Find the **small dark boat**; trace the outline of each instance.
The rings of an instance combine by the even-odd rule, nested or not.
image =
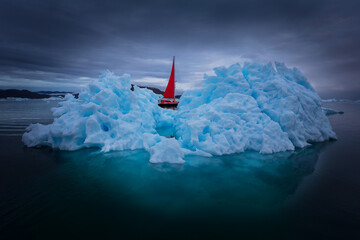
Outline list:
[[[168,84],[165,91],[163,95],[163,98],[159,99],[158,104],[160,107],[165,108],[175,109],[179,103],[179,101],[176,101],[175,98],[175,67],[174,65],[175,61],[175,57],[173,57],[173,62],[172,69]]]

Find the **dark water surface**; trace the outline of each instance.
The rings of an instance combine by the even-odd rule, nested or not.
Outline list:
[[[128,239],[360,239],[360,123],[360,103],[327,103],[326,107],[342,110],[346,114],[328,116],[338,137],[338,141],[319,143],[307,148],[289,152],[264,155],[252,152],[209,158],[187,156],[185,165],[149,164],[149,154],[144,150],[119,152],[101,153],[96,149],[87,149],[74,152],[55,151],[49,148],[26,148],[20,140],[26,126],[32,122],[48,123],[52,121],[50,107],[57,105],[55,101],[30,100],[22,102],[10,101],[0,103],[0,239],[70,239],[74,238],[89,239],[105,238]]]

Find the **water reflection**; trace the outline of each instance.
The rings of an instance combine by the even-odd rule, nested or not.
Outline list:
[[[121,237],[125,239],[146,239],[149,235],[156,239],[188,239],[194,236],[198,238],[234,239],[234,236],[248,238],[281,238],[286,229],[281,212],[287,198],[295,192],[304,177],[312,173],[319,155],[330,143],[323,143],[291,152],[264,155],[252,152],[207,158],[196,156],[187,156],[185,165],[149,164],[149,153],[143,150],[102,153],[97,149],[86,149],[74,152],[54,151],[48,148],[33,149],[23,148],[21,158],[27,160],[25,155],[33,159],[32,164],[36,162],[36,166],[46,163],[51,163],[46,171],[34,178],[30,178],[25,187],[16,187],[1,200],[2,229],[5,236],[14,239],[19,236],[24,238],[53,239],[56,234],[60,238],[72,238],[76,236],[83,238]],[[20,233],[15,229],[26,229]],[[59,225],[62,230],[59,234]]]
[[[58,152],[56,159],[63,164],[58,170],[60,175],[70,178],[72,182],[78,182],[79,178],[87,180],[80,183],[79,188],[90,188],[97,185],[101,192],[110,196],[115,199],[127,199],[137,206],[148,210],[157,209],[157,211],[181,215],[185,210],[212,211],[233,214],[245,211],[261,211],[279,207],[286,198],[295,192],[302,179],[313,172],[319,154],[328,143],[319,143],[304,149],[274,154],[262,154],[251,152],[207,158],[196,156],[188,156],[184,165],[174,164],[148,164],[149,155],[145,150],[102,153],[94,149],[89,149],[73,152]]]

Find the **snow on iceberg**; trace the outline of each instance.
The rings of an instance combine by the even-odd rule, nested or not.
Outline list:
[[[80,93],[78,101],[71,95],[67,95],[57,108],[53,108],[54,122],[49,125],[34,124],[29,126],[23,137],[23,142],[30,147],[44,145],[63,150],[74,150],[90,147],[97,147],[104,151],[145,148],[150,154],[150,162],[155,163],[161,162],[184,163],[183,157],[188,154],[197,154],[206,156],[236,153],[251,150],[263,153],[272,153],[307,146],[311,142],[323,141],[336,137],[321,107],[321,100],[305,77],[296,69],[289,69],[283,64],[275,63],[275,68],[272,63],[267,64],[245,63],[244,65],[234,64],[228,68],[222,67],[214,68],[215,76],[205,76],[202,87],[185,92],[181,98],[178,111],[162,109],[157,106],[159,96],[146,89],[135,88],[131,91],[130,76],[126,75],[119,77],[108,71],[101,75],[99,81],[95,81]],[[167,138],[158,134],[156,129],[173,126],[175,138]]]
[[[275,63],[275,69],[272,63],[267,64],[245,63],[243,67],[239,64],[234,64],[228,68],[220,67],[214,69],[216,76],[205,76],[202,88],[186,91],[181,98],[179,109],[175,122],[175,134],[181,143],[183,147],[193,150],[198,150],[217,155],[254,150],[263,153],[270,153],[294,149],[294,147],[305,147],[311,142],[323,141],[337,137],[332,130],[330,124],[321,107],[321,100],[305,77],[296,69],[290,69],[280,63]]]

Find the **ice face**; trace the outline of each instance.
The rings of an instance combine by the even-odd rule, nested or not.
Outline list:
[[[306,146],[311,142],[323,141],[336,137],[321,107],[321,100],[305,77],[296,69],[289,69],[283,64],[275,63],[275,68],[272,63],[267,64],[245,63],[244,66],[234,64],[228,68],[222,67],[214,68],[215,76],[205,76],[202,87],[185,92],[181,98],[178,111],[163,109],[156,106],[159,96],[146,89],[135,88],[131,91],[130,76],[126,75],[119,77],[108,71],[103,73],[98,81],[94,82],[81,92],[78,100],[69,95],[53,109],[54,121],[51,125],[31,124],[23,136],[23,142],[30,147],[44,145],[63,150],[76,150],[82,148],[97,147],[105,151],[145,148],[151,154],[150,162],[155,163],[161,162],[182,163],[185,154],[197,154],[205,156],[228,154],[252,150],[262,153],[273,153]],[[158,134],[156,129],[172,127],[176,138],[167,138]]]

